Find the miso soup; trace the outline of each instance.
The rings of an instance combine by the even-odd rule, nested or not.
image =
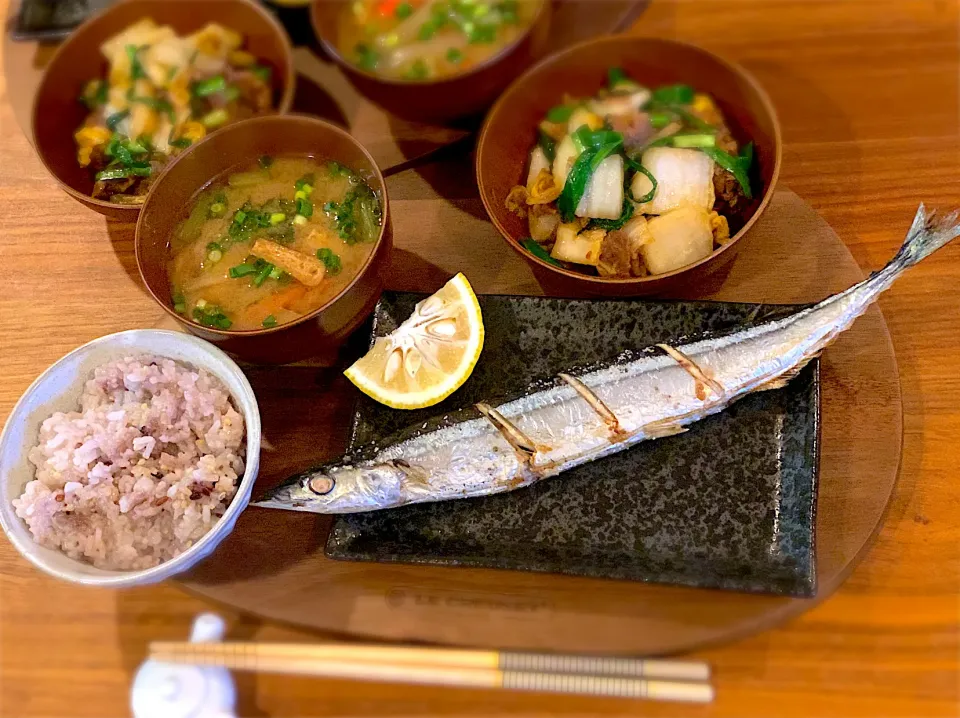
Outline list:
[[[414,81],[432,81],[469,71],[518,39],[531,24],[544,0],[503,0],[497,1],[469,0],[355,0],[346,5],[340,18],[338,45],[345,58],[367,71],[386,78]]]
[[[321,307],[347,286],[367,262],[379,236],[382,217],[380,199],[357,173],[337,162],[304,157],[261,157],[259,161],[214,181],[195,198],[187,216],[171,239],[169,270],[175,312],[203,326],[227,330],[256,330],[291,322]]]

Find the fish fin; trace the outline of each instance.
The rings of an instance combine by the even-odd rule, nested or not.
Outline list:
[[[641,430],[644,435],[652,439],[664,438],[687,432],[687,428],[679,425],[674,418],[651,422],[643,426]]]
[[[786,371],[768,382],[757,388],[757,391],[764,391],[780,389],[785,387],[788,383],[794,379],[805,369],[809,362],[821,353],[817,352],[797,365]]]
[[[706,388],[710,389],[713,393],[722,398],[725,394],[724,388],[705,370],[699,366],[688,356],[679,350],[666,344],[655,345],[677,362],[679,366],[687,372],[695,381],[697,398],[703,402],[706,398]]]
[[[613,411],[587,386],[579,379],[569,374],[561,373],[558,377],[572,387],[581,398],[599,415],[615,438],[623,438],[626,434]]]
[[[921,204],[903,243],[897,254],[889,263],[884,271],[898,272],[916,264],[960,235],[960,213],[954,212],[944,215],[933,212],[928,213],[923,204]]]
[[[520,456],[522,460],[528,463],[532,461],[537,453],[538,449],[535,443],[494,408],[484,403],[478,403],[474,405],[480,413],[491,422],[504,438]]]

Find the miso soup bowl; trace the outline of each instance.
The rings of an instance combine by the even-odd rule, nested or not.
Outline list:
[[[394,115],[415,121],[440,122],[483,112],[511,81],[544,54],[548,45],[553,0],[541,0],[531,24],[518,38],[476,66],[462,73],[437,80],[407,80],[386,78],[362,69],[346,58],[339,47],[338,36],[342,13],[350,7],[352,0],[314,0],[311,7],[311,17],[314,31],[325,52],[341,66],[350,81],[362,94]]]
[[[382,274],[387,265],[392,247],[392,230],[386,186],[378,166],[365,148],[344,130],[328,122],[300,115],[273,115],[243,120],[209,136],[177,157],[152,188],[137,222],[135,249],[139,272],[149,292],[164,310],[190,332],[214,344],[236,357],[253,363],[282,364],[317,356],[331,363],[344,340],[371,314],[383,289]],[[336,160],[358,173],[376,193],[383,209],[380,234],[364,267],[343,290],[324,305],[294,321],[269,328],[239,331],[201,327],[174,311],[168,272],[170,243],[178,224],[184,219],[197,194],[224,173],[255,162],[262,156],[311,156],[321,160]]]
[[[695,294],[699,286],[714,278],[734,257],[742,240],[769,205],[779,176],[782,148],[780,125],[768,95],[744,69],[702,48],[671,40],[622,35],[591,39],[548,57],[517,79],[493,106],[481,130],[476,153],[476,171],[480,195],[490,219],[512,249],[527,261],[541,285],[553,292],[571,296],[620,296],[663,295],[681,291]],[[563,96],[590,97],[605,85],[609,68],[620,67],[637,82],[648,87],[684,83],[713,96],[734,136],[742,145],[751,140],[755,147],[755,164],[752,171],[753,198],[744,223],[728,243],[697,262],[664,274],[622,279],[593,276],[551,264],[531,254],[519,243],[529,235],[527,222],[506,209],[505,201],[512,187],[525,182],[529,155],[536,141],[537,126],[550,108],[562,102]]]
[[[59,48],[46,68],[34,100],[32,119],[32,133],[39,158],[64,191],[94,211],[122,221],[135,222],[141,206],[122,205],[90,197],[95,182],[90,171],[77,163],[74,133],[82,124],[89,112],[78,100],[83,86],[91,79],[106,76],[107,63],[100,51],[101,43],[143,18],[151,18],[161,25],[170,25],[181,35],[193,33],[209,23],[215,22],[240,33],[244,38],[244,47],[272,69],[273,105],[279,113],[288,112],[293,100],[295,77],[291,45],[283,28],[268,11],[252,0],[125,0],[109,7],[77,28]]]

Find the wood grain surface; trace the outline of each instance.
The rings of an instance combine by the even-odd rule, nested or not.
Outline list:
[[[264,676],[239,678],[242,716],[425,716],[558,715],[919,716],[957,715],[960,589],[960,493],[954,448],[960,428],[960,298],[960,250],[952,246],[906,277],[880,302],[897,352],[903,394],[904,434],[902,470],[883,529],[866,558],[831,599],[791,622],[739,642],[691,654],[714,665],[719,699],[713,706],[700,708],[459,690],[444,690]],[[635,30],[696,42],[741,62],[767,87],[782,118],[786,146],[782,179],[833,226],[863,268],[876,268],[893,252],[919,200],[941,207],[960,206],[960,12],[954,0],[654,0]],[[78,344],[109,332],[158,323],[161,314],[144,294],[136,274],[130,226],[109,224],[56,190],[20,132],[6,103],[0,105],[0,294],[0,418],[41,370]],[[35,573],[6,543],[0,543],[0,716],[126,716],[129,681],[150,639],[182,640],[193,615],[212,606],[170,584],[117,594],[60,585]],[[263,640],[310,640],[313,635],[226,612],[233,638]],[[533,281],[516,257],[498,260],[480,291],[535,290]],[[417,226],[397,227],[399,249],[415,254]],[[451,254],[410,259],[446,268],[454,259]],[[809,276],[783,279],[816,283],[817,269],[811,266]],[[469,183],[469,177],[440,177],[442,181]]]

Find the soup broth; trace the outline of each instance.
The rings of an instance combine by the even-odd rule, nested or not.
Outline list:
[[[196,197],[186,219],[178,226],[170,246],[169,274],[175,311],[201,325],[219,329],[254,330],[290,322],[321,307],[346,287],[365,265],[379,237],[382,215],[379,197],[355,172],[336,162],[299,157],[264,158],[213,183]]]
[[[386,78],[416,81],[430,81],[466,72],[518,39],[534,20],[542,0],[503,0],[491,2],[471,0],[355,0],[346,5],[340,19],[338,44],[345,57],[362,69]]]

